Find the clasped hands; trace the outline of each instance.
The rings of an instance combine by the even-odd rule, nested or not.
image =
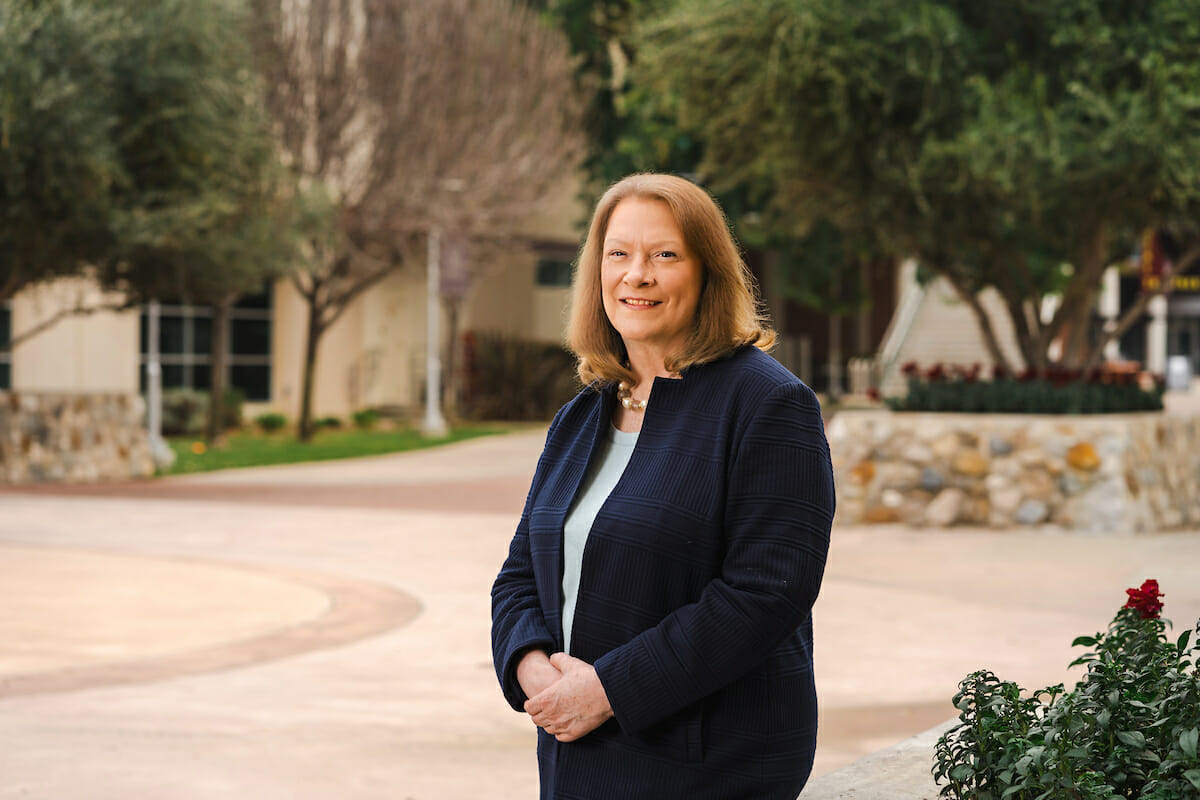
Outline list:
[[[517,678],[528,699],[523,707],[535,724],[562,742],[575,741],[598,727],[613,716],[606,693],[592,665],[564,653],[559,653],[549,656],[542,650],[533,650],[523,656],[517,667]]]

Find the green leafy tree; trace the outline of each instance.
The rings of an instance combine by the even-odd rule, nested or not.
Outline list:
[[[680,126],[704,144],[701,172],[718,190],[739,186],[765,187],[764,215],[770,228],[808,230],[817,220],[829,220],[850,238],[870,237],[891,253],[915,255],[928,269],[946,277],[975,313],[995,361],[1005,365],[990,318],[977,297],[986,286],[999,290],[1026,364],[1044,369],[1051,340],[1066,338],[1063,360],[1075,366],[1089,361],[1088,324],[1103,269],[1130,251],[1136,234],[1144,228],[1188,226],[1200,195],[1200,21],[1196,0],[1163,0],[1146,4],[1060,0],[996,4],[954,0],[881,0],[868,4],[842,0],[678,0],[667,15],[642,28],[634,81],[676,98]],[[1053,319],[1044,323],[1037,310],[1048,293],[1061,298]]]
[[[6,300],[31,283],[78,271],[82,263],[109,258],[114,239],[108,224],[113,204],[112,187],[125,178],[113,134],[118,116],[113,104],[113,66],[121,46],[116,13],[91,2],[38,3],[24,0],[0,3],[0,300]]]
[[[50,0],[13,0],[0,6],[0,277],[0,300],[29,285],[66,275],[86,275],[123,295],[116,307],[131,308],[151,298],[178,297],[216,308],[211,422],[210,435],[216,436],[224,381],[223,317],[239,294],[258,289],[292,260],[295,246],[292,192],[278,159],[276,142],[261,103],[262,91],[253,67],[248,14],[233,0]],[[18,336],[27,338],[63,315]],[[68,308],[63,313],[86,313],[96,308]]]
[[[771,289],[781,297],[830,314],[830,375],[835,377],[840,361],[841,315],[857,312],[869,301],[868,287],[862,284],[860,266],[866,261],[882,257],[869,237],[846,237],[828,218],[802,224],[793,219],[784,224],[766,214],[772,186],[761,176],[745,173],[716,185],[701,167],[707,144],[693,127],[681,125],[682,97],[670,81],[649,80],[640,62],[642,52],[659,47],[658,42],[639,34],[639,30],[654,25],[671,6],[670,0],[526,0],[544,11],[566,34],[578,59],[576,82],[587,101],[586,129],[589,137],[588,184],[581,190],[588,206],[603,187],[632,172],[649,171],[683,174],[713,189],[742,243],[773,263]],[[663,22],[664,37],[674,35],[669,23]]]
[[[121,160],[134,180],[116,188],[118,212],[113,224],[121,256],[101,263],[101,282],[124,289],[130,303],[158,297],[181,297],[213,308],[212,373],[207,435],[210,441],[222,438],[230,309],[241,295],[260,291],[265,283],[290,269],[298,250],[294,179],[280,164],[277,143],[262,102],[263,95],[251,50],[251,19],[240,4],[224,0],[124,0],[126,10],[139,24],[127,33],[115,70],[115,85],[122,125],[117,137]]]

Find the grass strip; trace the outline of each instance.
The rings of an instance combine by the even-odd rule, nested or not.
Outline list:
[[[207,448],[203,441],[194,437],[176,437],[166,440],[176,456],[173,466],[158,471],[158,475],[177,475],[226,469],[340,459],[408,451],[437,446],[473,438],[516,430],[518,426],[494,425],[466,425],[454,428],[442,437],[428,437],[414,429],[380,430],[318,430],[310,443],[301,443],[292,432],[263,433],[253,432],[230,433],[221,447]]]

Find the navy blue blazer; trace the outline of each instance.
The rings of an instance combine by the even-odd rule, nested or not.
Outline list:
[[[725,359],[688,369],[680,379],[656,379],[636,446],[625,472],[597,516],[584,549],[571,654],[595,665],[615,717],[577,742],[563,744],[539,730],[538,758],[543,799],[592,800],[654,798],[794,800],[810,773],[816,738],[816,702],[812,664],[812,608],[822,579],[835,503],[831,464],[819,406],[813,392],[769,356],[750,346]],[[562,538],[564,521],[613,413],[615,390],[587,388],[560,410],[552,423],[509,554],[492,588],[494,662],[505,697],[519,711],[527,700],[516,679],[516,665],[528,648],[562,651]]]

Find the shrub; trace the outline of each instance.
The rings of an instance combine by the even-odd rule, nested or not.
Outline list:
[[[373,409],[363,409],[352,413],[352,420],[355,427],[362,430],[369,430],[375,428],[381,418],[379,412]]]
[[[245,396],[243,391],[235,387],[228,387],[224,393],[223,416],[223,425],[226,430],[233,429],[240,429],[243,424],[243,408]]]
[[[1101,372],[1085,377],[1080,371],[1056,368],[1035,372],[1029,369],[1013,377],[997,368],[990,380],[982,380],[980,364],[967,368],[937,364],[923,370],[913,361],[902,368],[908,382],[907,396],[886,398],[887,406],[897,411],[1069,414],[1115,413],[1162,410],[1162,383],[1155,380],[1150,387],[1143,387],[1140,376],[1132,373]]]
[[[199,436],[204,434],[208,408],[208,397],[207,393],[186,389],[169,389],[163,391],[161,422],[163,436]]]
[[[464,415],[477,419],[508,420],[547,420],[578,391],[574,357],[560,346],[522,340],[494,334],[477,334],[470,338],[469,354],[466,359],[466,383],[462,407]]]
[[[313,421],[314,428],[318,430],[325,429],[338,429],[342,427],[342,420],[335,416],[324,416]]]
[[[1023,697],[1019,687],[986,671],[975,672],[962,682],[953,703],[960,710],[959,723],[937,743],[933,775],[938,784],[945,782],[939,797],[955,800],[1013,800],[1133,798],[1144,800],[1178,800],[1200,797],[1200,676],[1194,660],[1200,648],[1189,644],[1190,630],[1171,643],[1164,635],[1168,623],[1159,619],[1158,582],[1146,581],[1140,589],[1128,589],[1129,599],[1104,633],[1077,638],[1072,645],[1092,648],[1071,665],[1087,665],[1087,673],[1068,694],[1061,683]]]
[[[275,412],[269,412],[258,415],[255,419],[255,423],[263,432],[270,433],[280,430],[287,425],[287,419],[285,415]]]
[[[200,436],[205,433],[209,410],[209,393],[187,389],[169,389],[162,392],[162,435],[167,436]],[[242,423],[244,396],[242,392],[234,387],[226,390],[224,397],[223,426],[225,430],[240,428]]]

